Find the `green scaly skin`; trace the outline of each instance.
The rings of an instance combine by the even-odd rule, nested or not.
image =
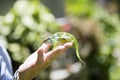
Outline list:
[[[73,44],[73,46],[71,47],[75,48],[76,52],[76,55],[79,60],[82,64],[82,69],[84,67],[84,63],[80,57],[79,48],[78,50],[79,46],[78,43],[76,39],[72,34],[65,32],[58,32],[56,33],[55,33],[48,38],[49,39],[44,40],[44,43],[53,44],[53,49],[60,43],[72,42]]]

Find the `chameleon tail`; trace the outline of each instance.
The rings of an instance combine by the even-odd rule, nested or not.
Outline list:
[[[81,58],[80,59],[80,55],[78,47],[76,45],[76,55],[81,63],[82,64],[81,69],[83,69],[85,65],[85,64]]]

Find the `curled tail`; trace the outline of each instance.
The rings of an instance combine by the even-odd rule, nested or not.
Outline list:
[[[79,60],[80,61],[82,66],[81,67],[82,70],[85,66],[85,61],[84,63],[82,59],[81,59],[79,51],[78,46],[76,46],[76,55]]]

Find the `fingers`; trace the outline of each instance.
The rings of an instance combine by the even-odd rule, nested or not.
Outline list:
[[[50,45],[49,44],[45,44],[43,43],[40,48],[39,47],[37,51],[38,55],[38,61],[43,61],[44,59],[44,53],[48,53],[47,52],[50,47]]]
[[[58,46],[57,46],[55,50],[53,50],[53,53],[59,53],[64,51],[72,46],[72,43],[70,42],[68,42],[62,45]]]
[[[54,59],[64,52],[64,51],[72,46],[72,44],[73,43],[69,42],[67,43],[66,43],[62,45],[58,46],[54,49],[46,54],[46,57],[47,61],[53,60]]]
[[[43,49],[43,53],[49,52],[48,51],[51,45],[49,44],[47,44],[43,43],[41,48]]]
[[[65,48],[67,49],[71,47],[72,47],[73,43],[69,42],[68,42],[64,44]]]
[[[50,44],[47,44],[43,43],[40,48],[37,49],[39,50],[37,50],[39,54],[44,53],[46,53],[50,47]]]
[[[68,42],[62,45],[57,46],[56,48],[48,52],[49,47],[50,49],[50,44],[47,44],[43,43],[41,47],[37,50],[38,52],[39,59],[45,60],[49,60],[47,61],[52,60],[53,60],[67,49],[71,47],[73,44],[70,42]]]

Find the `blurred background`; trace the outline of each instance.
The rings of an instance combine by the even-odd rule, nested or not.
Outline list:
[[[42,43],[42,41],[52,34],[59,31],[63,31],[68,32],[74,35],[78,41],[79,43],[79,49],[82,60],[85,62],[85,67],[81,71],[81,65],[76,57],[75,52],[75,50],[71,48],[72,49],[67,50],[65,54],[62,55],[56,60],[46,69],[39,74],[34,80],[120,80],[120,35],[119,37],[120,31],[120,0],[0,0],[0,39],[5,42],[4,43],[7,49],[12,60],[13,68],[14,72],[19,66],[19,65],[23,63],[25,59],[39,47]]]

